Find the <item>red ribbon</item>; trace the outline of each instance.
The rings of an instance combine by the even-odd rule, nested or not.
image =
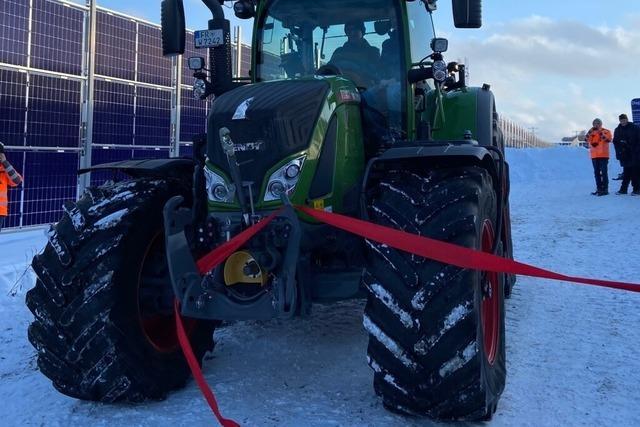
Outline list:
[[[636,292],[640,292],[640,284],[568,276],[487,253],[440,241],[341,215],[312,209],[307,207],[299,206],[298,210],[320,221],[370,240],[390,246],[396,249],[444,263],[459,267],[501,273],[506,273],[564,281]]]
[[[500,273],[514,274],[623,290],[640,293],[640,284],[568,276],[480,251],[475,250],[421,236],[341,215],[296,205],[296,209],[319,221],[370,240],[413,254],[458,267]],[[179,341],[193,375],[199,387],[217,419],[223,427],[239,427],[236,422],[222,417],[213,393],[206,383],[198,362],[193,353],[182,323],[180,312],[180,303],[176,299],[175,306],[176,325]],[[204,275],[212,270],[236,251],[256,234],[262,230],[281,212],[282,208],[218,247],[197,262],[198,271]]]
[[[194,378],[207,402],[222,427],[241,427],[238,423],[232,420],[223,417],[219,409],[214,393],[208,385],[202,373],[199,363],[194,354],[187,335],[184,328],[180,312],[180,303],[177,298],[174,303],[174,307],[176,323],[177,336],[183,352]]]

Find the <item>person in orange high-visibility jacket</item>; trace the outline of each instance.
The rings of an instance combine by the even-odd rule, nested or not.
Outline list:
[[[22,183],[22,178],[7,159],[4,153],[4,146],[0,141],[0,231],[4,225],[5,220],[8,215],[8,187],[16,187]]]
[[[597,189],[591,195],[603,196],[609,194],[608,189],[609,182],[608,177],[609,145],[612,141],[612,134],[610,130],[604,128],[600,119],[596,118],[593,122],[593,126],[588,132],[585,139],[590,151],[594,172]]]

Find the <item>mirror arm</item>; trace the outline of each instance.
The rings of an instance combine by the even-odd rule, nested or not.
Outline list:
[[[220,19],[224,19],[224,12],[222,8],[222,6],[223,0],[202,0],[202,1],[205,5],[211,11],[213,19],[216,20]]]

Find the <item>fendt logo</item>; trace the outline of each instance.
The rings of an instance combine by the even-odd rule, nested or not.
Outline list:
[[[234,151],[237,152],[258,151],[262,151],[262,150],[265,146],[265,141],[261,140],[256,141],[248,143],[242,143],[234,144]]]

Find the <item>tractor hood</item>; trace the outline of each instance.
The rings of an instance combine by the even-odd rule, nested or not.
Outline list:
[[[260,186],[268,170],[286,157],[306,149],[310,143],[313,132],[329,89],[329,84],[321,80],[309,80],[295,81],[291,80],[253,84],[241,87],[221,95],[213,103],[208,123],[208,136],[207,155],[210,162],[229,175],[229,166],[219,140],[219,130],[224,127],[230,129],[243,181],[253,182],[256,188]]]

